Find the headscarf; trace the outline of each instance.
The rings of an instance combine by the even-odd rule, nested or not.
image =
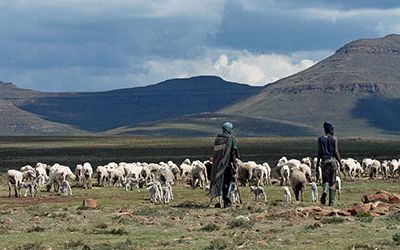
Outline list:
[[[225,122],[222,127],[223,129],[223,133],[232,134],[233,130],[233,124],[230,122]]]
[[[324,122],[323,126],[324,128],[325,133],[328,134],[328,133],[332,135],[334,134],[334,128],[333,124],[332,124],[328,122]]]

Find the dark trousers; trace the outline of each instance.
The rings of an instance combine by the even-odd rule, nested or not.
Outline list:
[[[322,165],[322,182],[324,183],[328,183],[330,187],[333,187],[335,185],[336,179],[337,162],[336,160],[333,160],[329,161],[324,161]]]
[[[231,166],[227,166],[224,172],[224,179],[222,191],[222,195],[223,199],[226,199],[228,195],[229,187],[230,184],[233,180],[234,182],[234,177],[233,173],[232,168]]]

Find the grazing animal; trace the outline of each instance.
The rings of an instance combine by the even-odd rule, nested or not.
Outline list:
[[[335,184],[336,194],[339,201],[341,198],[341,178],[338,176],[336,176]]]
[[[31,197],[35,197],[37,195],[38,189],[38,184],[34,181],[30,181],[32,182],[22,182],[21,184],[21,188],[25,188],[26,189],[24,195],[24,197],[26,197],[29,191]]]
[[[150,193],[150,201],[155,204],[156,204],[163,201],[163,192],[161,184],[159,181],[154,181],[154,182],[147,184],[150,186],[146,189],[148,189]]]
[[[64,180],[61,184],[60,186],[60,190],[61,196],[72,196],[72,190],[70,184],[68,180]]]
[[[260,197],[263,196],[264,198],[264,202],[267,202],[267,197],[263,188],[264,187],[258,186],[250,186],[250,191],[254,193],[256,203],[257,202],[259,202]]]
[[[239,204],[240,202],[240,196],[239,192],[238,187],[234,182],[231,182],[228,189],[228,196],[233,204]]]
[[[310,183],[311,189],[312,198],[312,202],[315,202],[313,203],[317,202],[318,198],[318,188],[316,183],[315,182],[311,182],[313,183]]]
[[[283,187],[284,195],[283,197],[285,198],[283,199],[284,201],[289,203],[290,201],[291,203],[291,194],[289,189],[287,186]]]
[[[299,200],[303,201],[303,196],[307,181],[306,178],[305,174],[298,169],[299,168],[293,167],[292,170],[290,178],[290,183],[293,190],[294,191],[296,200],[299,201]]]

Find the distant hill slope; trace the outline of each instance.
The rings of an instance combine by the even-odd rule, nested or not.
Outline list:
[[[102,92],[80,93],[49,93],[20,89],[11,84],[0,84],[0,99],[9,101],[19,109],[48,121],[60,123],[82,130],[93,132],[98,132],[120,127],[150,121],[175,118],[183,115],[204,112],[212,112],[257,93],[262,88],[225,81],[219,77],[209,76],[200,76],[184,79],[174,79],[143,87],[124,89]],[[12,111],[8,116],[11,121],[13,117]]]
[[[188,115],[182,117],[160,121],[149,122],[141,124],[114,129],[106,132],[106,134],[131,135],[175,136],[214,136],[220,132],[222,124],[227,121],[230,121],[234,123],[235,135],[242,136],[305,136],[316,135],[316,133],[311,129],[305,126],[299,126],[295,124],[289,123],[263,118],[248,117],[240,115],[228,115],[213,113],[204,113],[200,114]]]
[[[258,94],[221,110],[225,114],[239,114],[243,113],[249,116],[260,117],[266,117],[284,121],[288,121],[312,127],[317,131],[321,131],[322,124],[325,120],[335,122],[338,132],[344,135],[382,135],[393,134],[400,135],[400,55],[400,35],[389,35],[383,38],[356,40],[337,50],[335,54],[323,60],[312,67],[296,74],[268,85]]]

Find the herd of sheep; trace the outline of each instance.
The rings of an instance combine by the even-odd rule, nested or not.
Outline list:
[[[46,187],[47,191],[53,191],[65,196],[72,195],[71,182],[76,182],[75,186],[92,189],[92,179],[96,178],[98,188],[110,185],[123,188],[127,191],[134,189],[148,188],[151,202],[156,203],[160,202],[169,203],[173,198],[172,186],[179,180],[186,182],[193,188],[199,187],[208,190],[210,181],[212,162],[186,159],[179,166],[172,161],[156,163],[130,163],[122,162],[118,163],[112,162],[102,166],[98,166],[94,172],[90,163],[77,164],[73,172],[70,167],[58,164],[50,165],[38,162],[35,167],[28,165],[24,166],[19,170],[8,170],[7,177],[10,198],[13,188],[17,197],[22,197],[21,192],[25,189],[24,195],[36,196],[39,187]],[[239,191],[237,185],[250,186],[250,191],[254,193],[256,202],[263,196],[263,201],[268,201],[263,186],[278,183],[283,186],[283,196],[285,201],[291,202],[290,186],[293,190],[296,200],[303,200],[303,196],[307,183],[310,187],[313,202],[317,202],[318,198],[317,184],[321,184],[321,168],[316,166],[316,158],[307,157],[300,160],[282,157],[272,169],[268,163],[258,164],[253,161],[244,162],[237,160],[236,178],[239,183],[233,183],[229,188],[232,202],[237,204],[240,200]],[[340,200],[341,179],[346,178],[350,180],[363,177],[376,178],[381,175],[383,179],[400,177],[400,160],[386,160],[381,162],[375,159],[365,158],[360,162],[351,158],[342,160],[336,180],[336,188]]]

